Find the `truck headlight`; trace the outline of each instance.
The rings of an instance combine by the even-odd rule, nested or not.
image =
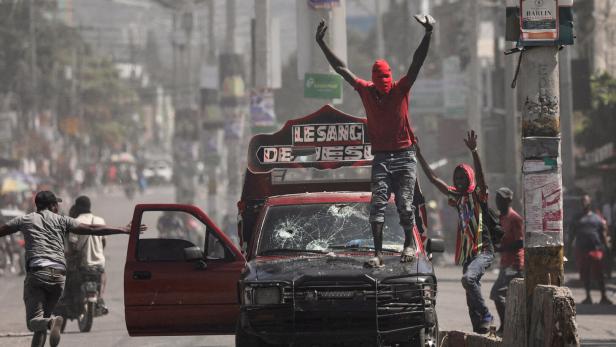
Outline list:
[[[404,302],[410,302],[416,300],[420,298],[422,294],[420,289],[417,285],[413,284],[400,284],[395,286],[394,296],[398,299]]]
[[[254,296],[255,304],[260,305],[264,305],[279,304],[281,301],[280,291],[279,287],[258,287],[254,289]]]
[[[281,304],[281,289],[277,286],[249,286],[244,287],[243,296],[243,304],[248,305],[264,305]]]
[[[434,284],[432,283],[426,283],[422,285],[422,286],[424,298],[432,300],[435,299],[436,294],[436,290]]]

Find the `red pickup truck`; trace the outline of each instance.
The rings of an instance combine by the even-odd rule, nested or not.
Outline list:
[[[146,224],[150,228],[142,235],[134,228],[129,241],[124,279],[126,323],[129,335],[236,334],[236,346],[309,346],[334,343],[373,346],[438,346],[438,323],[435,309],[437,284],[430,258],[431,252],[443,251],[442,240],[426,240],[425,248],[421,234],[426,228],[420,212],[414,236],[416,255],[414,262],[399,263],[404,238],[393,200],[387,208],[384,246],[386,267],[375,269],[363,267],[363,263],[372,255],[373,245],[368,216],[370,197],[370,148],[365,119],[350,116],[326,105],[313,114],[288,122],[278,133],[254,136],[250,144],[242,196],[238,206],[238,231],[241,245],[237,247],[197,206],[165,204],[136,205],[132,225]],[[421,191],[416,189],[416,205],[422,202]]]

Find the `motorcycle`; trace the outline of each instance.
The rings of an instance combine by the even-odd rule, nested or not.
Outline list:
[[[90,267],[72,271],[67,274],[65,291],[54,311],[55,315],[62,316],[64,320],[61,331],[64,331],[68,320],[77,320],[78,326],[80,332],[89,332],[92,328],[94,318],[107,314],[108,310],[102,304],[99,297],[101,282],[102,269],[98,267]]]
[[[25,275],[25,243],[23,237],[19,232],[2,238],[0,238],[0,274],[17,273],[20,275]],[[0,209],[0,223],[5,223],[15,217],[23,215],[25,213],[20,210]]]
[[[135,196],[137,189],[136,184],[129,182],[130,183],[125,183],[123,188],[126,198],[130,200],[133,200]]]

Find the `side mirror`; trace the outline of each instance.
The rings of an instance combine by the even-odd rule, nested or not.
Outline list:
[[[426,251],[428,254],[433,253],[440,253],[444,252],[445,247],[443,239],[433,239],[429,238],[427,241],[426,246]]]
[[[204,254],[202,250],[198,247],[197,246],[194,246],[190,247],[184,248],[184,260],[188,262],[198,261],[199,260],[203,260],[204,258]]]

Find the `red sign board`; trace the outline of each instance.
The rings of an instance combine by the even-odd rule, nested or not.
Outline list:
[[[277,168],[308,168],[329,169],[347,166],[363,166],[370,165],[372,160],[371,147],[368,136],[366,119],[352,116],[344,113],[327,104],[316,112],[305,117],[288,121],[278,132],[271,134],[262,134],[254,136],[250,141],[248,153],[248,167],[252,172],[259,173],[268,172]]]

